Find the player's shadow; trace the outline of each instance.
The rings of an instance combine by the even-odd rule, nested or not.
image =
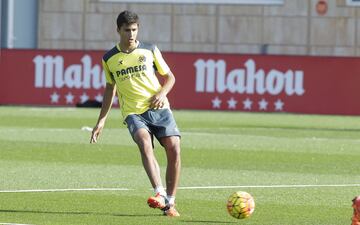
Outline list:
[[[71,212],[67,211],[67,212],[54,211],[50,211],[30,210],[8,210],[0,209],[0,213],[20,213],[39,214],[49,214],[68,215],[90,215],[105,216],[124,217],[155,217],[160,215],[152,214],[129,214],[113,213],[109,213],[89,212]]]
[[[47,214],[68,215],[91,215],[104,216],[125,217],[158,217],[161,215],[157,214],[129,214],[113,213],[109,213],[89,212],[73,212],[67,211],[63,212],[57,211],[51,211],[31,210],[14,210],[0,209],[0,213],[19,213],[40,214]],[[188,224],[232,224],[236,222],[221,221],[218,221],[192,220],[179,220],[182,222]]]

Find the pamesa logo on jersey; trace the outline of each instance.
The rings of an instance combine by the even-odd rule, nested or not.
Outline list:
[[[139,72],[144,71],[147,69],[146,65],[142,63],[146,62],[146,57],[144,55],[140,55],[142,56],[139,56],[138,61],[140,64],[140,65],[128,67],[115,72],[117,77],[121,76],[119,75],[125,76],[123,75],[128,75],[135,74]],[[122,65],[123,65],[123,60],[122,60],[118,62]]]
[[[116,75],[119,77],[121,75],[126,75],[135,73],[139,72],[144,71],[147,69],[146,65],[136,65],[138,66],[128,67],[126,69],[122,69],[118,71],[116,71]]]

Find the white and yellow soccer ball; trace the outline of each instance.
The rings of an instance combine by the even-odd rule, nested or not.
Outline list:
[[[229,214],[233,217],[238,219],[242,219],[247,218],[251,216],[255,209],[255,204],[254,199],[249,193],[242,191],[237,191],[229,196],[227,203],[227,210]]]

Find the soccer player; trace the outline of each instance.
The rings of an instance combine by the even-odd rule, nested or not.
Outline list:
[[[103,101],[98,120],[92,132],[90,143],[96,143],[101,132],[104,127],[107,116],[112,104],[115,93],[118,95],[121,112],[130,134],[140,150],[143,166],[148,176],[155,193],[155,196],[150,197],[147,202],[150,207],[161,209],[165,215],[173,217],[180,216],[175,207],[175,197],[179,180],[181,163],[180,154],[180,134],[175,121],[167,99],[167,95],[172,88],[175,82],[175,77],[164,60],[159,50],[155,45],[142,42],[137,39],[139,24],[139,18],[137,14],[129,11],[122,11],[117,18],[117,31],[120,37],[120,42],[103,56],[102,63],[106,78],[106,85],[103,97]],[[166,183],[166,193],[162,184],[159,165],[153,151],[153,139],[154,135],[164,148],[167,156]],[[165,78],[162,86],[155,74],[156,71]]]

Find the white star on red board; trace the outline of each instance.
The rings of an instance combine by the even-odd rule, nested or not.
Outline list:
[[[222,101],[216,96],[215,99],[212,100],[212,107],[215,108],[220,108],[221,104]]]
[[[50,95],[51,101],[51,103],[58,103],[59,102],[60,94],[59,96],[56,92],[52,92],[54,93]]]
[[[279,98],[275,103],[274,101],[275,110],[278,111],[282,111],[283,110],[284,102],[282,102]]]
[[[232,97],[231,96],[230,100],[227,101],[228,105],[228,108],[231,109],[236,109],[236,107],[237,101]]]
[[[73,104],[74,96],[70,91],[65,97],[66,99],[66,103],[69,104]]]
[[[262,100],[258,102],[259,106],[259,110],[267,110],[267,108],[268,102],[263,98]]]
[[[95,97],[95,100],[99,102],[102,102],[103,100],[103,94],[102,96],[99,92]]]
[[[80,97],[80,102],[83,103],[87,101],[88,99],[89,101],[89,96],[84,92]]]
[[[244,101],[243,100],[243,105],[244,105],[243,109],[251,110],[252,101],[248,98]]]

